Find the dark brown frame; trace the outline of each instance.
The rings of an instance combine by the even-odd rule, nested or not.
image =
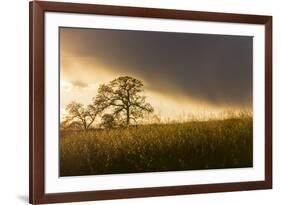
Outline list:
[[[29,107],[30,123],[29,132],[30,130],[29,157],[30,162],[29,169],[29,199],[32,204],[67,202],[96,200],[159,196],[189,194],[219,192],[247,190],[266,189],[272,188],[272,16],[268,16],[237,14],[190,11],[147,8],[126,7],[98,5],[69,3],[47,2],[34,1],[29,4],[30,14],[30,33],[29,37],[30,47],[30,71],[29,76],[30,90]],[[96,191],[62,193],[46,194],[44,191],[44,102],[45,95],[44,90],[44,13],[49,11],[52,12],[60,12],[109,15],[120,16],[145,17],[171,19],[196,20],[203,21],[259,24],[265,26],[265,134],[265,181],[260,181],[225,183],[215,184],[195,185],[160,187]]]

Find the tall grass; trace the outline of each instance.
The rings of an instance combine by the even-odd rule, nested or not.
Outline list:
[[[83,131],[61,131],[60,144],[60,176],[67,176],[109,174],[146,172],[163,171],[188,170],[215,169],[226,168],[251,167],[253,162],[252,131],[252,117],[247,115],[234,118],[221,120],[197,121],[181,123],[159,124],[151,124],[125,128]]]

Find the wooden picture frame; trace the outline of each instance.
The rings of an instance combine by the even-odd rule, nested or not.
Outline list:
[[[268,189],[272,189],[272,17],[268,16],[237,14],[207,12],[143,8],[111,6],[84,4],[51,2],[39,1],[34,1],[29,4],[30,14],[30,33],[29,37],[30,47],[29,55],[30,67],[30,85],[29,112],[30,118],[29,161],[30,159],[29,172],[29,193],[30,203],[35,204],[97,200],[160,196],[204,193],[238,191],[247,190]],[[44,143],[45,137],[44,131],[45,131],[45,89],[45,62],[44,55],[45,51],[44,36],[44,16],[46,12],[59,12],[81,14],[90,14],[149,18],[204,21],[213,22],[236,23],[263,25],[265,28],[265,48],[264,52],[265,58],[265,121],[264,145],[265,153],[265,165],[264,167],[265,179],[260,181],[251,181],[224,183],[220,183],[189,185],[170,186],[141,188],[90,191],[73,192],[65,193],[45,193],[45,160],[45,147]]]

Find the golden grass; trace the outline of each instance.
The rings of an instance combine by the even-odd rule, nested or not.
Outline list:
[[[184,122],[180,123],[175,122],[167,124],[151,124],[111,129],[95,129],[88,131],[61,131],[60,142],[60,176],[67,176],[109,174],[166,171],[230,168],[251,167],[253,164],[253,144],[252,117],[249,115],[240,115],[233,118],[218,120]]]

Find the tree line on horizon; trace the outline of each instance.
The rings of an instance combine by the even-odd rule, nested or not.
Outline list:
[[[137,124],[137,120],[143,118],[145,113],[153,113],[154,109],[150,103],[146,102],[146,97],[142,95],[144,85],[142,81],[132,77],[128,76],[122,76],[113,80],[106,84],[101,84],[98,89],[97,95],[92,98],[92,102],[86,106],[80,103],[74,101],[67,105],[66,108],[67,115],[61,123],[61,129],[65,128],[69,128],[83,130],[88,130],[92,127],[99,117],[100,120],[100,125],[105,128],[112,128],[118,126],[129,126],[133,123]]]

